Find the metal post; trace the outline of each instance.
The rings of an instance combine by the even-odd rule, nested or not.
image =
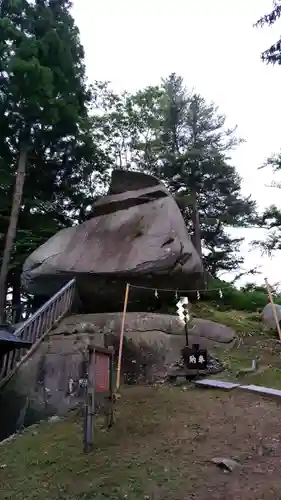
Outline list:
[[[89,348],[88,353],[88,357],[87,384],[85,390],[85,396],[84,419],[84,443],[83,452],[87,453],[93,450],[93,426],[94,422],[95,402],[95,352],[93,348]]]
[[[107,428],[113,427],[112,426],[114,422],[114,409],[113,404],[114,406],[113,393],[113,382],[114,362],[114,358],[113,354],[114,354],[113,348],[112,347],[112,352],[110,358],[110,376],[109,395],[108,399],[107,418]]]
[[[184,314],[185,331],[186,341],[186,346],[188,346],[188,325],[187,318],[188,310],[185,309]]]
[[[85,419],[85,431],[84,448],[84,452],[87,453],[91,452],[93,448],[93,414],[92,410],[93,404],[93,395],[91,390],[88,390],[87,399],[87,409]]]

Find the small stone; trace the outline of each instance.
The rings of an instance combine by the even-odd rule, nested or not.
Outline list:
[[[61,419],[58,415],[54,415],[54,416],[49,417],[48,422],[51,422],[52,423],[60,421]]]
[[[225,472],[232,472],[236,467],[240,467],[240,464],[236,461],[232,459],[228,458],[220,457],[214,457],[213,459],[212,457],[212,462],[215,464]]]

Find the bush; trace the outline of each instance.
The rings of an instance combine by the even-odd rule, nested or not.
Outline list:
[[[207,291],[201,294],[204,301],[214,301],[219,305],[221,309],[228,308],[253,312],[257,311],[258,309],[262,310],[267,304],[269,300],[267,292],[265,288],[252,285],[250,286],[246,286],[240,289],[236,288],[234,285],[217,280],[212,284],[212,288],[217,288],[218,291]],[[275,303],[281,304],[281,296],[277,294],[274,298]],[[219,290],[221,288],[223,296],[221,300],[219,297]]]
[[[268,295],[265,287],[257,286],[250,284],[240,289],[236,288],[233,284],[219,280],[215,280],[209,284],[209,290],[200,292],[200,300],[207,302],[211,302],[221,310],[233,309],[243,311],[254,312],[261,311],[266,306],[269,301]],[[187,294],[191,303],[194,303],[198,300],[197,293],[192,293]],[[174,303],[168,306],[168,313],[173,314],[177,311]],[[274,295],[274,302],[281,305],[281,295]],[[222,292],[222,298],[220,298],[219,291],[220,289]]]
[[[250,312],[259,312],[268,304],[269,300],[266,288],[263,286],[258,286],[250,283],[239,289],[229,282],[218,280],[214,280],[207,285],[210,290],[200,291],[200,299],[204,302],[212,302],[218,309],[222,311],[231,309]],[[134,302],[134,310],[145,311],[151,311],[161,313],[176,314],[176,300],[174,292],[164,292],[159,289],[159,298],[155,298],[153,290],[148,293],[146,299],[142,298],[139,302],[139,306],[137,310]],[[198,299],[197,292],[188,292],[184,295],[187,295],[191,303],[196,303]],[[281,296],[274,293],[274,302],[281,305]],[[222,290],[222,298],[220,298],[219,290]]]

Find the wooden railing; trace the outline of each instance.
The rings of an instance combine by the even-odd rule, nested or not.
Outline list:
[[[31,349],[17,349],[6,354],[0,361],[0,388],[13,376],[18,369],[31,355],[46,336],[58,323],[67,313],[70,309],[75,295],[75,278],[64,286],[14,332],[17,337],[32,343]]]

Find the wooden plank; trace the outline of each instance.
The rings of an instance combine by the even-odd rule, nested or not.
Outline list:
[[[213,379],[202,379],[204,380],[199,380],[194,382],[196,386],[200,386],[205,387],[222,389],[227,390],[231,390],[240,386],[240,384],[224,381]]]
[[[256,385],[241,385],[239,388],[239,389],[246,390],[248,391],[257,393],[261,395],[267,395],[277,397],[281,397],[281,390],[274,389]]]

